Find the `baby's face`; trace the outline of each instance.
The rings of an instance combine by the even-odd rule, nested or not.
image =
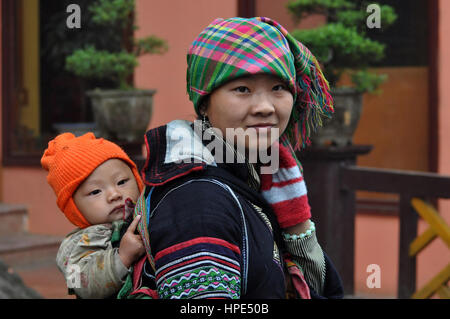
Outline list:
[[[96,224],[109,223],[123,218],[125,201],[127,198],[131,198],[135,203],[140,193],[138,186],[134,176],[129,166],[121,160],[117,159],[110,159],[96,168],[91,174],[79,187],[73,195],[74,202],[87,221],[94,225]]]

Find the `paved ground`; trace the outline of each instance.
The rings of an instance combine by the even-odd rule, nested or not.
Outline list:
[[[74,297],[67,294],[67,287],[64,278],[54,262],[48,262],[37,265],[31,265],[19,268],[14,270],[22,279],[27,286],[34,289],[36,291],[44,298],[49,299],[74,299]]]

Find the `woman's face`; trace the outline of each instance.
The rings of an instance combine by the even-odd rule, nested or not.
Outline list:
[[[219,129],[228,142],[233,142],[236,147],[245,147],[245,151],[258,151],[262,148],[267,149],[282,133],[286,129],[290,116],[293,105],[293,96],[285,83],[277,77],[266,74],[260,74],[239,78],[229,82],[213,91],[209,98],[209,103],[205,112],[212,126]]]

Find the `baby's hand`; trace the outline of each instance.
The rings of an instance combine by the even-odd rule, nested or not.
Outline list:
[[[134,234],[141,216],[138,214],[132,222],[123,236],[120,242],[119,251],[119,256],[121,260],[125,267],[129,268],[135,261],[145,253],[145,248],[142,241],[140,234]]]

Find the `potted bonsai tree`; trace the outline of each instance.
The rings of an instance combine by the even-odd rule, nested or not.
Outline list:
[[[134,87],[130,78],[138,64],[138,57],[144,54],[160,54],[167,51],[167,43],[162,39],[152,36],[137,40],[133,38],[132,33],[136,28],[133,23],[134,0],[97,0],[87,7],[91,15],[92,23],[108,28],[110,37],[108,47],[99,49],[95,45],[87,43],[83,48],[76,49],[66,59],[65,69],[84,79],[101,80],[108,86],[86,92],[91,100],[93,113],[97,128],[101,136],[113,139],[119,142],[136,143],[142,142],[152,111],[152,97],[156,90],[141,90]],[[106,35],[97,34],[98,38]]]
[[[368,27],[366,23],[369,14],[366,9],[368,4],[361,1],[340,0],[294,0],[287,3],[287,8],[294,17],[298,21],[311,14],[319,14],[325,16],[326,24],[317,28],[291,31],[293,36],[308,47],[322,65],[324,74],[330,85],[334,101],[335,113],[332,119],[324,120],[324,126],[311,138],[314,145],[347,145],[352,143],[352,137],[358,123],[362,107],[362,96],[364,92],[374,93],[387,78],[386,74],[378,74],[368,71],[370,64],[381,60],[384,56],[384,45],[367,37]],[[397,17],[392,7],[385,5],[378,5],[380,12],[380,20],[383,30],[394,23]],[[351,78],[352,86],[348,87],[339,86],[339,81],[346,72]]]

